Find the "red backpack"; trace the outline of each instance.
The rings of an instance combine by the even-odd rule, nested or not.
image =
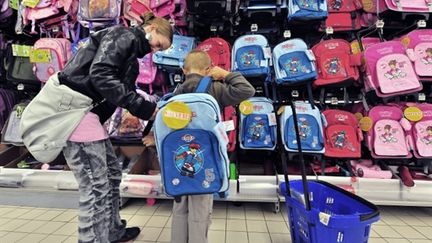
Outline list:
[[[197,49],[204,51],[208,53],[211,59],[214,66],[218,66],[228,71],[232,70],[231,69],[231,48],[229,43],[223,39],[221,38],[213,37],[215,38],[210,38],[200,43],[197,47]]]
[[[361,13],[358,11],[362,9],[362,5],[359,0],[327,0],[328,8],[328,13],[329,11],[328,17],[325,22],[325,27],[332,27],[336,31],[342,31],[357,30],[361,28]]]
[[[342,39],[331,39],[322,41],[314,46],[312,49],[316,59],[318,77],[314,82],[314,86],[329,86],[327,85],[340,86],[349,85],[353,82],[359,80],[359,72],[358,68],[361,64],[361,54],[352,54],[350,43]]]
[[[325,156],[329,157],[338,158],[361,158],[361,145],[360,143],[363,139],[362,131],[360,130],[357,118],[352,113],[345,111],[333,109],[329,110],[325,110],[323,113],[327,121],[327,126],[325,127],[325,131],[324,135],[325,139]]]

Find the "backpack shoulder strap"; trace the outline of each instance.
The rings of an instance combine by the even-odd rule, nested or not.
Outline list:
[[[200,81],[195,91],[195,93],[207,93],[209,89],[212,82],[212,80],[210,76],[204,76]]]

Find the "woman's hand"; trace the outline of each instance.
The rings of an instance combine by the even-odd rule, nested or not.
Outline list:
[[[143,145],[147,147],[151,146],[155,146],[155,139],[154,134],[155,133],[151,132],[149,134],[142,139]]]

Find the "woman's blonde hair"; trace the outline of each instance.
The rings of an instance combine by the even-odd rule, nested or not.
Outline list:
[[[153,12],[148,12],[141,15],[141,20],[143,21],[142,26],[144,27],[148,25],[155,24],[157,27],[156,31],[160,34],[168,38],[172,44],[173,32],[173,30],[169,21],[163,18],[155,16]]]

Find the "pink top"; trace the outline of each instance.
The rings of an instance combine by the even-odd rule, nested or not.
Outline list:
[[[76,142],[90,142],[103,140],[108,138],[108,135],[106,130],[102,125],[99,120],[99,116],[94,113],[90,112],[88,112],[81,121],[70,137],[69,136],[69,141]]]

